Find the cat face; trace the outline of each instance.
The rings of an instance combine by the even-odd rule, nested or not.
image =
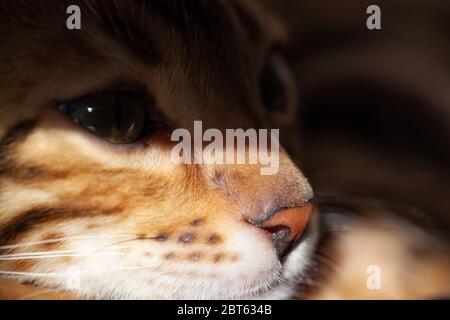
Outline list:
[[[272,51],[284,38],[282,28],[258,7],[226,1],[78,1],[82,14],[82,30],[68,30],[65,25],[67,2],[47,0],[24,4],[5,0],[0,6],[6,14],[0,25],[0,216],[1,272],[5,277],[39,286],[72,291],[84,297],[114,298],[213,299],[278,297],[304,275],[316,237],[314,225],[307,228],[312,211],[312,190],[305,178],[281,149],[277,175],[260,175],[261,165],[180,165],[171,162],[171,131],[178,128],[191,129],[195,120],[201,120],[204,128],[263,128],[278,93],[268,96],[261,78],[265,74],[278,85],[286,108],[295,103],[282,62],[272,63]],[[89,104],[105,106],[91,119]]]

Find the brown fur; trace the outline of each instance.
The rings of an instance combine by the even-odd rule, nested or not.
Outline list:
[[[0,255],[60,251],[81,247],[84,243],[67,237],[96,235],[113,232],[109,245],[123,241],[116,233],[127,234],[132,244],[146,246],[141,252],[134,247],[120,249],[121,259],[145,266],[151,258],[163,262],[148,267],[146,273],[152,276],[142,281],[150,286],[158,285],[158,279],[164,277],[178,281],[221,280],[224,276],[220,267],[232,268],[245,260],[249,253],[238,252],[242,244],[229,247],[237,234],[249,234],[248,221],[258,220],[265,212],[284,206],[301,206],[307,198],[309,185],[283,150],[280,173],[272,178],[259,176],[259,166],[172,166],[168,157],[172,144],[167,137],[170,130],[160,132],[139,145],[129,146],[112,146],[82,131],[55,110],[57,104],[92,92],[124,85],[139,88],[151,96],[155,108],[169,129],[192,126],[193,121],[201,119],[206,128],[264,127],[270,119],[262,107],[258,83],[259,74],[271,49],[285,42],[287,35],[283,26],[256,1],[99,1],[2,0],[0,4],[0,153],[0,245],[17,245],[32,241],[43,242],[35,247],[16,247],[1,251]],[[371,207],[369,199],[363,198],[362,203],[350,209],[354,212],[369,212],[370,219],[352,218],[344,232],[335,231],[342,224],[332,220],[324,227],[331,233],[332,245],[325,258],[317,254],[319,273],[324,277],[313,290],[301,293],[300,298],[336,299],[367,298],[432,298],[448,295],[448,245],[427,232],[422,239],[433,251],[425,254],[417,245],[417,228],[412,233],[407,222],[390,218],[402,211],[388,208]],[[391,172],[379,164],[380,154],[364,153],[370,160],[364,161],[344,144],[327,139],[310,139],[305,157],[300,158],[319,190],[361,191],[366,187],[392,194],[392,189],[400,189],[402,199],[414,198],[447,212],[448,202],[436,202],[448,194],[445,183],[432,196],[420,197],[423,187],[403,183],[412,177],[399,162]],[[47,293],[66,289],[60,282],[11,277],[10,281],[0,281],[0,299],[66,299],[74,297],[65,293]],[[0,262],[0,270],[52,273],[65,270],[70,266],[85,262],[85,258],[62,256],[49,261],[23,259]],[[307,96],[333,70],[339,79],[342,62],[324,55],[316,66],[305,70],[299,67],[300,90]],[[298,1],[299,10],[292,10],[293,3],[288,4],[287,16],[303,27],[294,32],[303,35],[315,26],[339,19],[340,10],[325,10],[325,15],[318,15],[316,24],[308,15],[315,5]],[[389,276],[382,291],[367,291],[365,268],[376,261]],[[65,30],[66,7],[74,2],[81,6],[83,14],[83,31]],[[321,54],[321,44],[328,55],[328,44],[312,39],[306,53]],[[296,114],[288,112],[281,122],[291,129],[298,125]],[[358,16],[358,27],[362,10],[357,4],[343,23]],[[322,259],[333,259],[334,270],[327,272]],[[288,130],[287,139],[297,145],[299,136]],[[248,280],[249,274],[234,274],[235,282]],[[81,297],[111,297],[96,292]],[[214,265],[214,272],[205,273],[200,269]],[[354,56],[343,61],[354,65]],[[429,185],[435,185],[436,178],[431,176]],[[368,174],[368,164],[377,170]],[[273,255],[272,249],[265,247],[267,255]],[[257,241],[270,243],[266,236]],[[306,14],[300,20],[297,11]],[[425,181],[420,174],[415,180]],[[394,70],[388,65],[383,70]]]
[[[230,225],[240,225],[245,229],[250,221],[256,221],[280,207],[302,206],[310,197],[310,186],[283,150],[281,157],[280,174],[273,176],[260,176],[260,165],[228,166],[175,166],[170,161],[170,130],[164,130],[137,145],[127,146],[113,146],[83,131],[56,110],[57,103],[121,84],[142,89],[150,96],[154,106],[168,128],[191,127],[194,120],[201,119],[205,128],[260,128],[265,121],[259,90],[258,76],[271,47],[285,40],[283,30],[275,19],[267,19],[264,25],[258,22],[257,6],[248,14],[250,5],[240,4],[237,14],[231,4],[224,1],[186,1],[173,3],[166,1],[78,1],[83,13],[82,31],[70,31],[65,28],[65,8],[74,1],[34,1],[33,4],[7,0],[1,3],[0,54],[0,114],[3,144],[0,154],[0,244],[4,246],[36,241],[45,242],[36,249],[48,252],[69,250],[75,244],[63,238],[114,233],[126,234],[135,242],[148,243],[147,257],[157,257],[180,268],[184,265],[237,264],[241,255],[228,248],[234,230]],[[54,260],[53,265],[34,260],[28,266],[19,260],[0,262],[1,270],[37,272],[56,272],[83,259],[61,257]],[[157,272],[181,277],[186,272],[171,272],[157,266]],[[2,253],[21,254],[32,248],[18,248]],[[34,123],[23,130],[17,124]],[[45,280],[39,279],[37,286],[47,286]],[[132,250],[122,250],[125,255],[137,254]],[[24,191],[19,198],[13,196],[18,190]],[[59,287],[59,283],[50,283],[50,287]],[[157,244],[157,253],[150,249]]]

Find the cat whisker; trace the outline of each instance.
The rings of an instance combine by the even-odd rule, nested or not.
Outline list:
[[[123,235],[118,237],[125,237],[129,239],[117,241],[111,244],[108,244],[104,246],[91,249],[68,250],[54,251],[31,252],[11,254],[4,254],[0,255],[0,261],[17,260],[47,259],[65,257],[77,257],[100,256],[107,256],[105,255],[117,256],[124,255],[123,253],[117,252],[117,250],[129,248],[129,246],[118,246],[120,245],[134,241],[147,240],[152,240],[156,238],[150,237],[143,238],[134,236],[130,239],[130,236]],[[11,249],[42,244],[55,243],[70,240],[82,240],[96,238],[103,238],[111,236],[98,236],[92,237],[88,236],[70,237],[54,239],[46,241],[32,242],[0,247],[0,249]],[[100,252],[105,250],[113,250],[113,252]],[[113,236],[116,238],[119,236]]]
[[[17,260],[28,260],[47,259],[55,258],[68,257],[76,257],[107,256],[121,256],[125,254],[121,253],[101,253],[95,254],[87,253],[81,254],[70,254],[50,255],[35,256],[15,257],[9,257],[3,258],[5,257],[0,257],[0,261]]]
[[[38,245],[54,243],[66,241],[77,240],[85,240],[107,238],[130,238],[130,240],[132,240],[136,239],[136,236],[128,235],[97,235],[95,236],[80,236],[66,237],[51,239],[50,240],[38,241],[22,243],[12,245],[8,245],[0,246],[0,250],[6,250],[19,248]]]
[[[145,266],[140,266],[138,267],[130,267],[116,268],[97,270],[79,270],[81,271],[72,270],[69,272],[53,272],[43,273],[23,272],[0,270],[0,275],[12,276],[21,277],[28,277],[37,278],[42,277],[65,278],[70,275],[79,274],[91,274],[106,273],[122,271],[129,271],[140,270],[151,269],[151,267]]]
[[[0,257],[13,257],[34,256],[43,255],[56,254],[60,254],[81,253],[93,253],[103,248],[99,247],[101,248],[84,249],[72,250],[51,251],[28,252],[26,253],[8,254],[0,255]],[[109,249],[125,249],[129,247],[127,246],[117,246]]]
[[[24,272],[8,271],[4,270],[0,270],[0,275],[12,276],[21,277],[32,277],[36,278],[43,277],[67,277],[67,274],[65,273],[40,273]]]

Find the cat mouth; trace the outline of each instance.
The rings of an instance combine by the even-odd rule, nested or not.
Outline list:
[[[285,267],[289,258],[295,251],[303,242],[308,240],[309,239],[314,236],[314,231],[316,227],[317,229],[317,221],[315,222],[311,221],[311,222],[306,228],[303,234],[297,239],[292,243],[289,249],[290,252],[286,255],[281,258],[280,261],[284,268]]]
[[[286,284],[291,285],[296,285],[304,279],[308,277],[308,273],[314,252],[316,249],[319,238],[320,222],[318,214],[314,214],[303,235],[293,243],[289,254],[284,257],[281,261],[282,267],[281,276]]]
[[[319,232],[320,220],[318,215],[314,215],[310,223],[302,236],[293,243],[288,254],[279,260],[279,269],[275,272],[277,275],[271,279],[267,279],[266,284],[259,287],[265,288],[251,293],[243,298],[248,299],[262,299],[273,300],[288,299],[292,297],[295,292],[297,286],[308,282],[310,274],[312,258],[316,249],[319,238]]]

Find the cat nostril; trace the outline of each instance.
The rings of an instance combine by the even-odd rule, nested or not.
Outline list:
[[[284,257],[289,251],[293,243],[301,237],[307,226],[313,213],[314,208],[313,204],[309,203],[302,207],[291,208],[280,210],[267,219],[262,224],[256,225],[260,228],[272,234],[272,239],[277,253],[280,258]]]

